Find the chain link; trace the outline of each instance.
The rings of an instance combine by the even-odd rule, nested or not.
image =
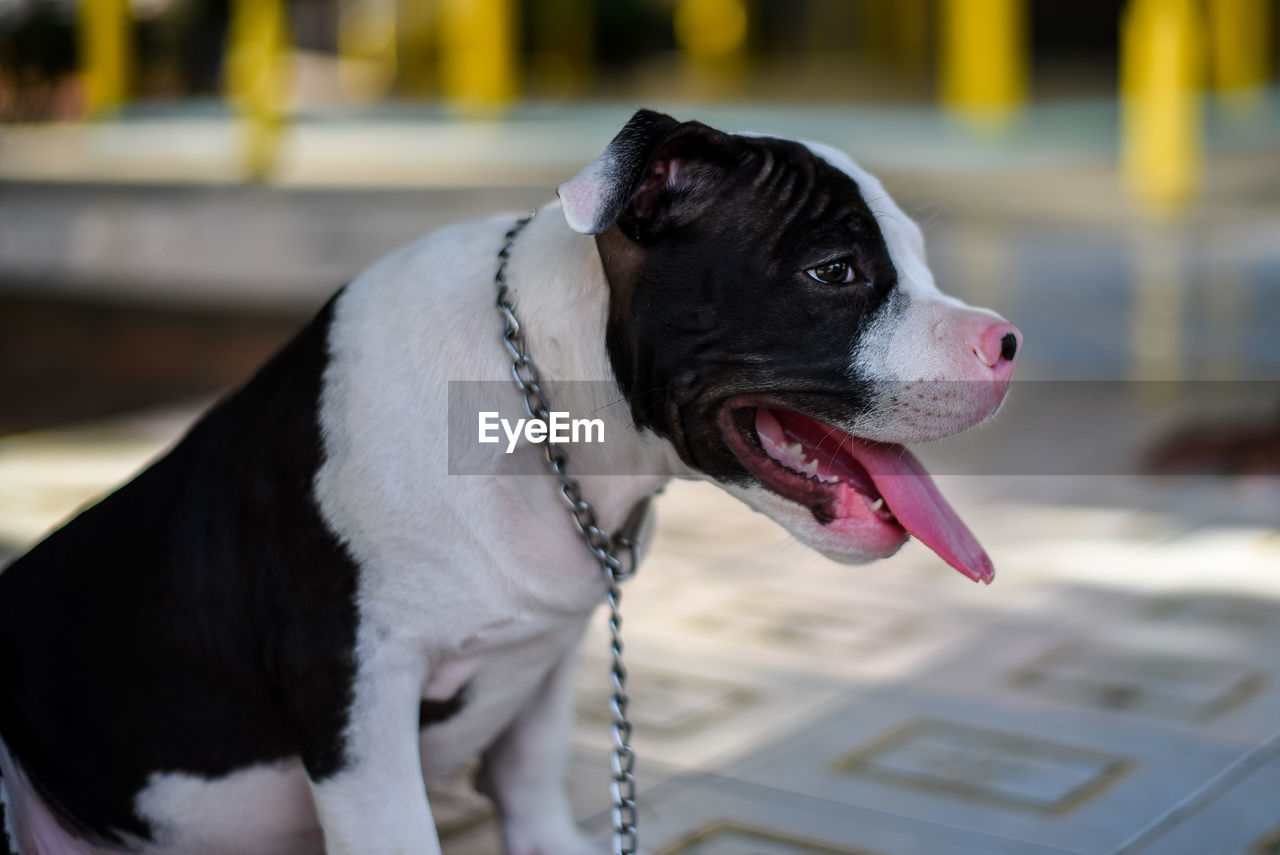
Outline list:
[[[609,614],[612,695],[610,699],[612,749],[610,787],[613,855],[635,855],[638,843],[636,792],[634,774],[636,756],[631,744],[632,726],[628,717],[627,672],[623,662],[623,646],[621,634],[620,584],[631,577],[635,570],[634,538],[647,512],[647,499],[635,508],[618,534],[612,538],[600,529],[594,510],[583,496],[579,482],[567,474],[568,454],[548,436],[543,446],[548,469],[560,480],[558,494],[563,499],[587,546],[603,572],[607,585],[606,598]],[[532,218],[530,214],[520,219],[506,234],[495,275],[497,290],[496,306],[503,319],[503,341],[512,360],[512,377],[529,416],[550,421],[550,409],[541,386],[541,379],[529,356],[523,331],[509,297],[506,270],[515,239]],[[624,553],[631,559],[624,563],[621,557]]]

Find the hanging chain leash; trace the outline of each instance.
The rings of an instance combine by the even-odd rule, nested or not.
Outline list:
[[[559,481],[558,495],[563,499],[587,546],[603,572],[607,586],[605,599],[609,609],[609,620],[612,694],[610,699],[612,750],[611,755],[612,855],[635,855],[638,837],[636,793],[634,775],[635,753],[631,746],[632,726],[628,717],[627,672],[622,661],[623,647],[621,638],[620,585],[635,573],[635,537],[647,514],[650,500],[646,498],[635,506],[621,529],[612,538],[600,529],[593,507],[584,499],[579,482],[567,474],[568,455],[549,435],[543,445],[548,469]],[[506,279],[506,270],[515,239],[532,219],[530,215],[522,218],[506,233],[494,279],[497,287],[496,306],[503,319],[503,341],[512,359],[512,376],[529,416],[550,422],[550,409],[542,388],[540,375],[530,360],[522,328],[515,314]]]

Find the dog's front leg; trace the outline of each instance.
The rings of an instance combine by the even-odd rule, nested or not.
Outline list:
[[[573,681],[577,657],[576,647],[554,666],[514,721],[485,752],[477,784],[494,802],[500,813],[507,855],[598,855],[605,850],[590,841],[574,824],[567,791],[567,766],[574,711]]]
[[[324,837],[326,855],[441,855],[440,844],[426,795],[420,758],[418,724],[423,675],[411,667],[390,667],[361,662],[346,734],[343,762],[335,773],[307,762],[313,796]]]

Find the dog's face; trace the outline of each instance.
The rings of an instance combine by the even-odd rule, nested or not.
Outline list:
[[[913,533],[963,573],[990,582],[992,563],[902,443],[954,435],[992,415],[1006,396],[1020,342],[1019,332],[993,313],[971,309],[937,291],[925,261],[922,233],[873,178],[832,148],[776,138],[727,134],[643,110],[635,115],[598,161],[559,189],[566,218],[576,230],[595,235],[611,291],[607,339],[609,356],[637,426],[669,439],[685,463],[779,521],[803,541],[838,561],[861,562],[891,555]]]

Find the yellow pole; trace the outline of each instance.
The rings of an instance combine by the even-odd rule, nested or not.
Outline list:
[[[398,15],[395,0],[357,0],[347,4],[338,22],[339,81],[345,96],[363,102],[385,97],[396,79],[398,62],[397,49]]]
[[[1261,105],[1263,90],[1270,73],[1271,7],[1269,0],[1208,0],[1209,33],[1211,41],[1211,76],[1220,100],[1237,112],[1248,112]]]
[[[408,96],[423,96],[434,93],[437,86],[436,64],[437,4],[431,0],[401,0],[397,4],[397,23],[398,88],[401,93]]]
[[[129,16],[128,0],[81,0],[79,11],[80,39],[80,61],[84,88],[85,114],[89,116],[103,115],[119,107],[125,100],[128,74]]]
[[[1129,187],[1156,213],[1171,214],[1188,201],[1198,182],[1200,151],[1199,107],[1200,53],[1194,37],[1203,31],[1199,25],[1195,0],[1131,0],[1122,19],[1121,48],[1122,138],[1122,167]]]
[[[1190,289],[1184,248],[1171,230],[1150,228],[1139,233],[1135,244],[1134,277],[1130,323],[1131,367],[1133,379],[1141,381],[1165,381],[1186,379],[1183,362]],[[1143,396],[1154,401],[1167,397],[1170,390],[1168,383],[1141,383]]]
[[[745,68],[745,52],[749,21],[746,0],[678,0],[674,12],[674,33],[677,44],[692,68],[698,73],[731,80],[741,78]]]
[[[940,91],[943,104],[956,114],[981,124],[998,125],[1006,123],[1024,103],[1028,89],[1029,66],[1026,0],[941,0]]]
[[[233,0],[226,66],[226,91],[242,120],[245,148],[245,159],[248,175],[254,179],[264,179],[269,173],[277,156],[283,121],[283,102],[287,85],[285,49],[287,42],[287,22],[283,0]]]
[[[441,56],[441,86],[445,99],[455,108],[465,113],[488,114],[500,111],[514,99],[517,87],[516,24],[516,9],[513,0],[442,0],[440,8]]]

